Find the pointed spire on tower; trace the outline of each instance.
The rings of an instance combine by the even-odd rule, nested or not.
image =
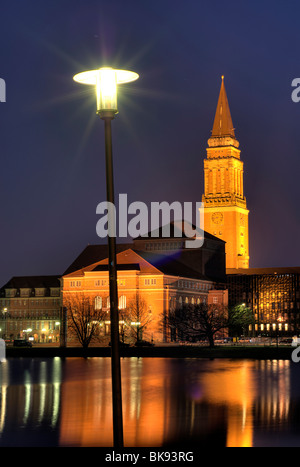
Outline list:
[[[224,76],[222,76],[222,80],[220,92],[216,112],[211,137],[220,137],[229,136],[235,139],[235,134],[234,130],[230,111],[226,92],[224,82]]]

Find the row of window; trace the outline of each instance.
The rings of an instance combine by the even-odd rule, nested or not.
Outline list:
[[[189,281],[179,280],[178,283],[178,287],[181,288],[187,288],[199,290],[209,290],[213,288],[212,284],[202,283],[194,281]],[[158,284],[156,278],[146,278],[148,279],[144,279],[144,285],[148,286],[150,285],[154,285]],[[108,286],[108,280],[102,279],[101,280],[97,280],[95,281],[95,285],[96,287],[101,286]],[[80,281],[70,281],[70,287],[81,287],[82,282]],[[125,280],[121,279],[118,279],[118,285],[123,286],[125,286]]]
[[[48,310],[11,310],[10,309],[8,317],[7,315],[3,315],[4,320],[5,319],[9,319],[11,317],[15,317],[36,316],[36,317],[43,316],[59,316],[60,309],[50,310],[46,309]],[[0,322],[2,317],[0,314]]]
[[[82,282],[80,281],[70,281],[70,287],[81,287]]]
[[[9,300],[3,300],[2,299],[1,304],[4,309],[7,306],[29,306],[27,305],[36,306],[41,306],[48,305],[59,306],[60,304],[60,299],[54,299],[48,298],[50,299],[39,299],[23,300],[19,299]]]
[[[24,297],[29,297],[33,295],[38,296],[49,296],[46,292],[47,292],[47,289],[22,289],[19,291],[15,289],[6,289],[5,292],[5,296],[8,298],[13,298],[17,296]],[[50,296],[54,296],[60,296],[60,289],[58,288],[56,289],[52,289],[50,290]]]
[[[100,279],[102,280],[96,280],[94,284],[95,284],[96,287],[105,286],[107,287],[109,285],[109,281],[105,279]],[[126,282],[124,279],[117,279],[117,282],[118,286],[125,286]],[[80,284],[81,286],[81,281]]]
[[[100,310],[104,307],[104,299],[100,296],[96,296],[94,302],[95,310]],[[127,308],[126,307],[126,296],[123,295],[119,297],[118,302],[118,306],[119,310]],[[110,308],[110,298],[109,295],[106,299],[106,308]]]
[[[279,330],[280,331],[288,331],[289,327],[288,323],[274,323],[270,324],[270,323],[265,324],[263,323],[259,325],[255,323],[254,327],[255,331],[259,331],[257,330],[264,331],[271,331],[269,330],[275,331]],[[253,327],[250,323],[249,327],[249,331],[253,331]]]
[[[108,286],[109,284],[108,280],[103,279],[100,280],[96,280],[95,282],[95,286],[97,287],[101,287]],[[156,285],[156,279],[150,278],[152,279],[144,279],[144,284],[147,285]],[[82,283],[82,281],[70,281],[70,287],[81,287]],[[126,282],[124,279],[119,279],[117,280],[118,286],[125,286]]]
[[[290,291],[286,291],[282,292],[278,291],[279,292],[267,292],[253,293],[253,297],[256,299],[261,299],[261,300],[265,299],[267,300],[270,298],[274,299],[277,297],[279,298],[284,296],[282,295],[292,296],[294,292]],[[242,296],[242,298],[245,299],[247,298],[247,293],[243,291]],[[300,298],[300,292],[296,290],[296,298]],[[252,297],[252,292],[248,292],[248,297],[250,300]],[[285,299],[289,297],[284,297]]]
[[[205,290],[205,291],[209,290],[213,288],[212,284],[203,283],[191,281],[179,280],[178,283],[178,287],[181,288],[187,288],[199,290]]]
[[[144,285],[156,285],[156,279],[152,278],[150,279],[144,279]]]
[[[201,303],[201,299],[198,297],[196,300],[194,297],[188,298],[190,297],[186,297],[185,296],[184,301],[182,296],[180,296],[178,300],[180,305],[183,305],[183,303],[187,305],[188,304],[195,305],[195,304],[199,305]],[[202,302],[203,303],[205,304],[206,302],[206,297],[203,297]],[[213,302],[216,303],[218,302]]]
[[[55,330],[59,330],[59,322],[49,320],[51,321],[28,321],[24,322],[16,321],[9,321],[8,324],[7,329],[13,331],[11,330],[16,330],[23,329],[27,331],[28,332],[38,331]]]
[[[275,310],[276,309],[280,310],[281,309],[285,309],[285,310],[294,308],[294,306],[299,309],[300,307],[300,302],[295,303],[293,302],[282,302],[284,303],[278,302],[272,302],[271,304],[269,303],[263,304],[265,303],[260,303],[260,308],[263,309],[263,308]],[[257,309],[257,305],[256,304],[254,308]]]
[[[180,249],[182,248],[184,244],[183,245],[182,241],[178,241],[180,242],[150,242],[145,244],[145,249],[148,250],[175,250]]]

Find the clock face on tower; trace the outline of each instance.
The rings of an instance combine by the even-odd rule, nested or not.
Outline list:
[[[223,218],[223,214],[220,212],[214,212],[212,215],[212,221],[216,224],[220,224],[222,222]]]

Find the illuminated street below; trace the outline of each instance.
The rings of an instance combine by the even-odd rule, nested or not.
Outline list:
[[[300,397],[298,389],[300,382],[300,365],[287,360],[257,360],[145,358],[125,358],[121,360],[123,393],[124,444],[128,447],[191,446],[235,446],[300,446]],[[24,358],[11,358],[0,365],[0,446],[112,446],[111,386],[110,371],[110,358],[70,358],[62,359],[57,357],[52,359]]]

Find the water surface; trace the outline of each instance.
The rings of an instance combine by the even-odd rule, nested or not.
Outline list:
[[[216,359],[125,358],[121,360],[122,378],[124,431],[124,444],[129,447],[189,446],[205,447],[276,446],[300,446],[300,365],[287,360],[269,361]],[[110,358],[70,358],[62,359],[57,357],[52,359],[11,358],[0,365],[0,446],[112,446],[111,385]]]

